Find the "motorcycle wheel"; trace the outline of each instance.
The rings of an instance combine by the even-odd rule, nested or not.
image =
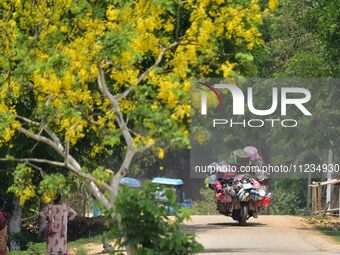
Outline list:
[[[238,220],[240,225],[246,225],[246,222],[248,218],[248,204],[244,203],[241,203],[240,210],[239,220]]]

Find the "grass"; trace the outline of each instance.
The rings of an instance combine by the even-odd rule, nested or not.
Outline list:
[[[317,231],[318,230],[322,233],[330,237],[334,240],[339,244],[340,244],[340,229],[336,230],[338,231],[333,231],[331,228],[327,227],[316,227]]]
[[[89,238],[84,238],[71,242],[68,243],[68,250],[72,250],[75,252],[71,254],[81,255],[85,255],[87,254],[86,250],[83,246],[90,243],[97,244],[101,244],[102,242],[102,237],[101,235]],[[45,255],[46,244],[47,243],[44,242],[40,243],[31,243],[28,245],[28,249],[24,251],[14,251],[10,252],[10,255]]]
[[[90,243],[101,244],[102,242],[102,235],[99,235],[94,237],[88,238],[84,238],[71,242],[68,243],[68,247],[71,248],[78,248],[86,244]]]
[[[313,216],[307,216],[303,217],[306,222],[312,225],[315,229],[328,236],[335,241],[340,244],[340,219],[329,216],[321,215],[315,215]]]

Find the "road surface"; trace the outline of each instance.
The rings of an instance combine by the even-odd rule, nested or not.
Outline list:
[[[200,243],[204,245],[206,251],[201,255],[221,255],[225,254],[232,255],[248,255],[252,254],[275,255],[340,255],[340,245],[337,245],[334,241],[313,229],[302,221],[301,218],[292,216],[270,216],[260,215],[258,219],[250,218],[247,226],[240,226],[230,218],[222,215],[215,215],[213,216],[192,216],[192,221],[185,224],[185,229],[191,232],[195,232]]]

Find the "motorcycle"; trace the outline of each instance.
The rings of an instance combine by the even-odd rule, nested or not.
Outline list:
[[[224,173],[223,177],[218,178],[215,174],[208,177],[209,187],[214,190],[217,201],[217,209],[222,215],[231,216],[234,220],[238,221],[240,225],[245,225],[247,220],[251,217],[257,218],[259,212],[269,206],[271,199],[271,194],[267,189],[268,175],[260,170],[263,163],[262,158],[255,147],[251,146],[246,146],[245,148],[233,151],[228,162],[212,163],[211,165],[218,169],[218,165],[222,169],[231,169],[227,166],[232,166],[238,171],[234,172]],[[258,170],[253,173],[253,175],[247,174],[242,174],[240,171],[242,165],[248,165],[257,167]]]
[[[258,214],[260,210],[268,207],[270,203],[271,199],[271,193],[267,189],[265,184],[265,180],[258,180],[253,177],[246,175],[241,174],[230,178],[221,178],[216,181],[214,187],[213,187],[216,193],[217,201],[217,210],[222,214],[227,216],[231,216],[234,220],[238,221],[240,225],[245,225],[247,220],[251,217],[257,218]]]

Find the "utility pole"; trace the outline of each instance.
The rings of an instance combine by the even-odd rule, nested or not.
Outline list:
[[[311,174],[309,171],[308,175],[307,194],[307,214],[310,214],[312,212],[311,207],[311,193],[312,187],[308,186],[311,185]]]
[[[328,208],[326,208],[326,210],[330,209],[331,205],[331,200],[332,186],[331,184],[327,184],[326,195],[326,204],[329,204]],[[328,159],[327,161],[328,165],[332,164],[333,160],[333,152],[331,147],[328,152]],[[330,181],[332,178],[332,174],[329,170],[327,173],[327,181]]]

